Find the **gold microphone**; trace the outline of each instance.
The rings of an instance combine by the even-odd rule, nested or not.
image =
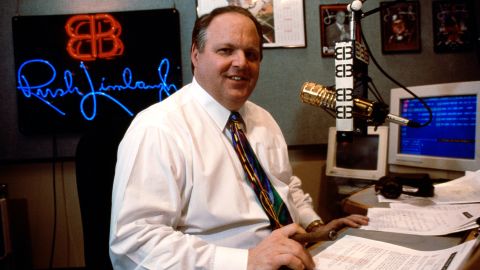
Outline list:
[[[366,119],[368,123],[377,126],[381,125],[387,120],[401,125],[415,127],[419,125],[418,123],[389,113],[388,108],[386,104],[358,97],[354,97],[353,115],[354,117],[359,118]],[[302,102],[329,110],[335,113],[336,97],[336,93],[335,89],[311,82],[305,82],[302,87],[300,94],[300,98]]]

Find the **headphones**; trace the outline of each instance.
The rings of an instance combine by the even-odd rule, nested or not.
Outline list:
[[[394,199],[398,198],[401,194],[405,194],[413,196],[428,197],[433,197],[434,193],[434,189],[433,182],[430,178],[428,174],[400,174],[396,175],[385,176],[381,177],[375,185],[375,190],[376,194],[380,194],[389,199]]]

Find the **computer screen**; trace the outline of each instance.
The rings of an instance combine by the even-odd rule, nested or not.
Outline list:
[[[354,136],[352,142],[337,142],[336,127],[330,127],[329,131],[327,157],[326,166],[326,175],[330,176],[348,178],[371,180],[377,180],[386,174],[387,160],[388,136],[388,127],[384,126],[375,127],[369,126],[367,132],[367,136]]]
[[[389,164],[411,167],[416,167],[444,171],[474,171],[480,169],[479,148],[479,135],[480,121],[479,117],[480,81],[474,81],[409,87],[409,89],[422,98],[432,110],[433,118],[429,125],[419,128],[406,127],[390,123]],[[390,113],[421,123],[426,123],[428,119],[428,113],[423,104],[401,88],[391,90]]]

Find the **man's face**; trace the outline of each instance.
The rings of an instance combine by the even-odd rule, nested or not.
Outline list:
[[[238,110],[246,101],[254,89],[259,75],[260,60],[261,60],[259,44],[260,41],[254,24],[251,20],[243,15],[235,13],[227,13],[218,16],[212,20],[206,32],[206,41],[204,50],[201,53],[196,46],[192,48],[191,59],[194,66],[194,75],[199,84],[222,105],[230,110]]]
[[[345,13],[342,11],[340,11],[336,13],[336,22],[340,24],[344,24],[345,20]]]

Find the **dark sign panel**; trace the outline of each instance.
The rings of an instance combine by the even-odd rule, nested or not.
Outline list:
[[[86,14],[39,16],[17,16],[12,19],[14,42],[14,48],[19,124],[20,131],[25,134],[71,133],[80,132],[89,126],[104,121],[123,119],[130,121],[135,114],[148,106],[166,98],[177,90],[182,84],[181,76],[180,31],[178,12],[174,9]]]

